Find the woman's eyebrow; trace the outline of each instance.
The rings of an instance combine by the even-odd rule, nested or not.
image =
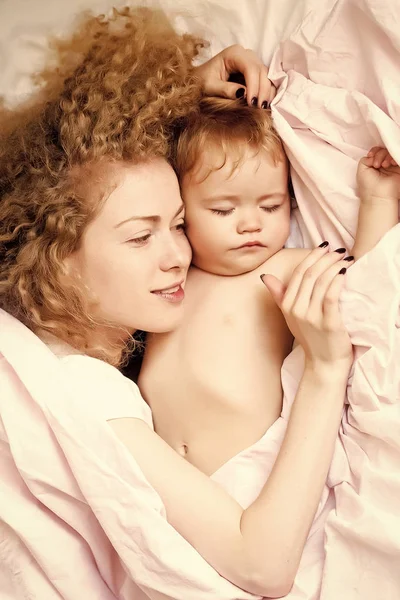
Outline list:
[[[133,216],[126,219],[115,225],[115,229],[116,229],[128,222],[133,221],[139,220],[144,221],[149,221],[156,222],[161,220],[161,219],[160,215],[145,215],[143,216]],[[175,214],[174,213],[173,219],[174,219],[182,212],[184,208],[184,204],[181,204],[181,205]]]

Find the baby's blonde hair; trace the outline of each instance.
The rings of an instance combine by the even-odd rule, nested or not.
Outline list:
[[[223,167],[226,162],[228,156],[234,156],[234,168],[238,168],[249,149],[255,153],[265,150],[270,156],[275,164],[283,160],[285,156],[280,138],[274,128],[270,111],[248,106],[243,100],[230,100],[221,98],[211,97],[202,99],[197,110],[184,119],[177,130],[175,138],[174,157],[174,165],[180,180],[194,171],[202,156],[210,145],[221,149],[223,157],[223,163],[215,166],[215,170]]]

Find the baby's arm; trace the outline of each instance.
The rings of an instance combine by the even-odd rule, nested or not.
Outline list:
[[[399,222],[398,210],[400,195],[400,168],[385,148],[373,147],[367,156],[360,161],[358,168],[357,177],[360,199],[360,205],[355,243],[352,251],[356,260],[372,249],[387,232]]]

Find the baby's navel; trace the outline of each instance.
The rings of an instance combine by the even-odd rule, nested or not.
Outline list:
[[[186,444],[182,444],[178,449],[177,451],[181,456],[186,457],[186,456],[188,452],[188,446]]]

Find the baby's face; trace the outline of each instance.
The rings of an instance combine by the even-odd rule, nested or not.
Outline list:
[[[249,150],[240,166],[233,170],[235,163],[235,156],[228,156],[224,165],[218,170],[208,171],[222,163],[224,158],[221,151],[211,145],[202,156],[193,173],[184,177],[181,183],[181,189],[185,207],[186,232],[193,250],[193,262],[198,268],[215,274],[232,276],[249,272],[257,268],[283,247],[289,235],[290,223],[290,200],[288,190],[288,169],[286,160],[274,165],[271,157],[264,150],[256,155]]]

